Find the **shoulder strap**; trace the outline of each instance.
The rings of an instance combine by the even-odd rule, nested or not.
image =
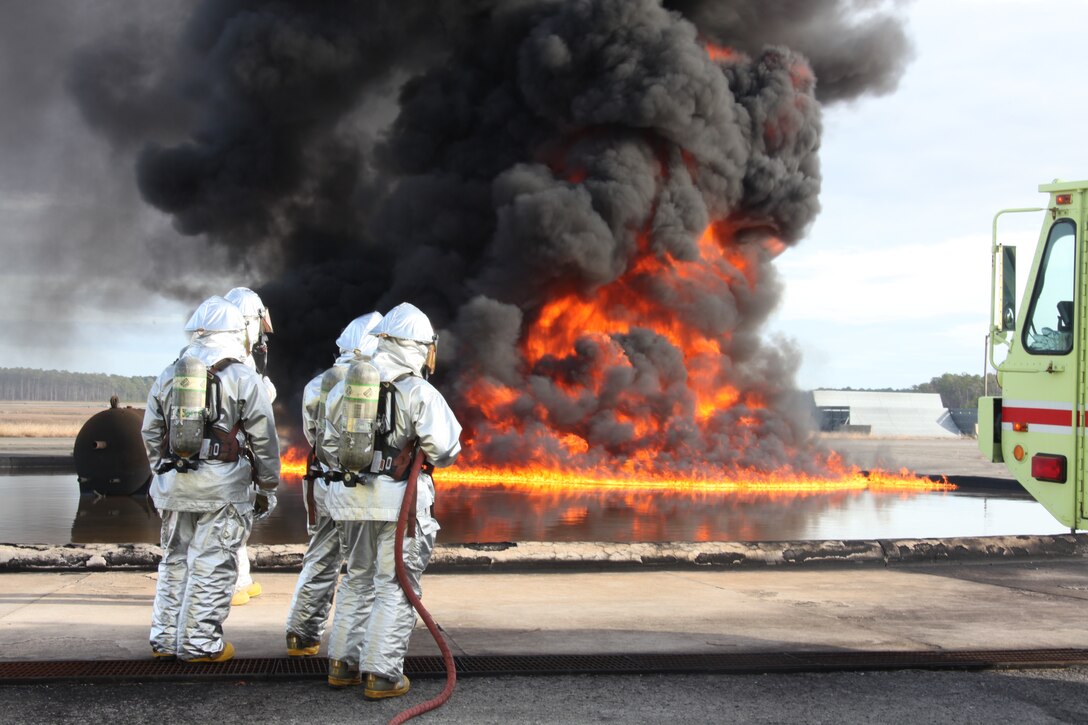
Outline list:
[[[405,373],[390,381],[380,383],[378,418],[380,429],[375,441],[375,459],[370,472],[389,475],[395,480],[404,480],[408,469],[415,446],[415,440],[408,441],[404,449],[398,449],[391,445],[389,440],[395,430],[396,396],[395,383],[412,376],[412,373]]]
[[[233,364],[240,363],[239,360],[232,358],[223,358],[208,368],[210,372],[217,373],[225,369]]]
[[[208,384],[206,395],[206,408],[214,411],[214,417],[205,421],[206,437],[212,434],[213,424],[218,422],[220,417],[221,398],[222,394],[218,374],[229,366],[241,362],[234,358],[223,358],[207,368]],[[231,429],[231,435],[237,434],[240,421]]]
[[[395,422],[396,400],[396,392],[395,383],[410,377],[412,373],[405,373],[389,381],[380,382],[380,390],[377,417],[382,434],[387,435],[393,433]]]

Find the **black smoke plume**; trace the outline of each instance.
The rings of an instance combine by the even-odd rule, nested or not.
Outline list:
[[[205,0],[194,8],[175,53],[150,80],[143,100],[184,95],[192,121],[184,138],[142,142],[134,167],[143,199],[171,216],[176,229],[226,251],[235,265],[268,281],[258,290],[274,313],[273,376],[282,391],[295,390],[332,360],[336,334],[353,316],[408,300],[425,310],[442,333],[439,384],[462,417],[477,462],[508,464],[549,457],[568,463],[572,452],[555,443],[573,436],[586,442],[576,465],[608,464],[652,447],[662,469],[810,466],[804,421],[794,410],[793,376],[800,356],[788,343],[767,344],[759,332],[780,294],[772,257],[800,240],[818,211],[820,105],[893,90],[911,51],[892,5],[846,0],[713,2],[691,0],[554,0],[336,3],[242,0]],[[587,300],[606,297],[619,285],[652,301],[662,318],[673,318],[722,347],[715,380],[738,390],[738,404],[699,419],[685,353],[652,326],[633,325],[530,361],[521,346],[548,302],[566,296]],[[699,240],[709,225],[720,231],[723,245],[752,262],[757,283],[678,288],[638,265],[648,257],[668,268],[700,259]],[[118,144],[133,142],[100,108],[95,62],[124,70],[120,59],[91,49],[71,82],[89,122]],[[482,382],[515,393],[499,421],[485,415],[476,398]],[[641,432],[631,419],[653,419],[653,434]]]

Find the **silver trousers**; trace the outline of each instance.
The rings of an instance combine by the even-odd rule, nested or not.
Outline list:
[[[250,572],[251,567],[246,544],[248,539],[248,535],[242,542],[237,552],[238,566],[238,574],[234,590],[235,593],[247,588],[254,583]]]
[[[343,558],[336,523],[332,518],[319,515],[303,559],[302,566],[291,603],[286,625],[286,633],[293,633],[308,641],[321,641],[334,596]]]
[[[161,544],[163,554],[158,570],[158,579],[153,607],[150,643],[156,651],[175,654],[182,660],[220,653],[224,646],[222,624],[230,613],[230,604],[237,576],[237,551],[252,527],[252,513],[240,513],[233,505],[228,504],[210,512],[162,511]]]
[[[398,583],[395,572],[395,522],[375,521],[337,521],[336,525],[347,568],[337,593],[337,605],[329,640],[329,658],[343,661],[361,672],[376,674],[395,681],[401,676],[409,639],[416,620],[416,613]],[[421,595],[420,578],[430,559],[435,541],[434,533],[424,534],[417,523],[416,536],[404,540],[404,560],[414,593]]]

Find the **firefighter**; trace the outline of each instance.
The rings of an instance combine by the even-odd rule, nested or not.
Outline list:
[[[154,473],[150,494],[162,517],[161,540],[162,553],[153,608],[150,642],[154,658],[176,658],[189,662],[225,662],[234,655],[234,646],[223,638],[222,624],[228,615],[237,571],[237,551],[252,526],[255,506],[263,517],[275,507],[280,468],[279,448],[271,404],[259,374],[239,361],[246,356],[244,320],[240,310],[222,297],[211,297],[199,306],[186,326],[193,338],[175,364],[166,368],[151,387],[141,432]],[[259,488],[256,500],[250,495],[254,480]],[[189,396],[198,389],[196,405]]]
[[[435,365],[437,337],[426,315],[406,302],[392,309],[373,332],[379,337],[378,349],[372,360],[382,383],[388,429],[375,437],[374,457],[379,473],[346,472],[361,476],[359,480],[332,482],[325,504],[336,525],[347,568],[336,595],[338,602],[329,639],[329,686],[340,687],[361,684],[366,673],[364,696],[373,700],[407,694],[411,683],[403,673],[403,662],[416,614],[396,578],[394,545],[397,519],[406,486],[407,466],[403,464],[417,447],[425,454],[426,468],[450,466],[459,454],[461,427],[444,398],[427,380]],[[424,472],[418,479],[415,536],[404,539],[404,561],[416,595],[420,595],[420,578],[430,559],[439,526],[431,512],[435,492],[432,478]],[[339,454],[345,431],[339,429],[345,384],[341,381],[330,393],[326,408],[326,435],[321,448],[332,479],[347,475],[340,467]]]
[[[269,396],[270,402],[274,402],[276,397],[276,389],[266,372],[268,350],[266,336],[273,331],[270,314],[258,294],[245,287],[236,287],[227,292],[224,298],[236,306],[242,313],[245,323],[245,344],[246,355],[242,362],[260,374]],[[262,586],[253,580],[250,571],[250,562],[247,549],[248,535],[238,550],[238,576],[231,601],[232,606],[244,605],[253,597],[259,596],[262,592]]]
[[[357,318],[347,325],[336,341],[340,353],[332,367],[311,380],[304,388],[302,406],[304,433],[313,450],[304,485],[304,501],[307,508],[309,541],[286,622],[287,655],[295,657],[312,656],[318,654],[343,559],[335,523],[329,516],[325,504],[327,485],[319,455],[324,428],[326,398],[331,388],[344,374],[352,361],[373,356],[379,339],[370,333],[383,317],[379,312],[373,312]]]

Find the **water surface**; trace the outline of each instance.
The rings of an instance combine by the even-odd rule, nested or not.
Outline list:
[[[435,514],[441,525],[440,543],[515,541],[608,541],[612,542],[743,541],[960,537],[1057,534],[1069,532],[1029,496],[1012,492],[968,492],[880,493],[853,491],[793,494],[771,493],[664,494],[659,492],[532,493],[498,486],[482,488],[446,488],[440,482]],[[18,544],[119,543],[159,543],[159,518],[147,496],[117,497],[80,496],[74,475],[0,475],[0,543]],[[252,544],[305,543],[306,534],[300,481],[285,478],[275,513],[254,527]]]

